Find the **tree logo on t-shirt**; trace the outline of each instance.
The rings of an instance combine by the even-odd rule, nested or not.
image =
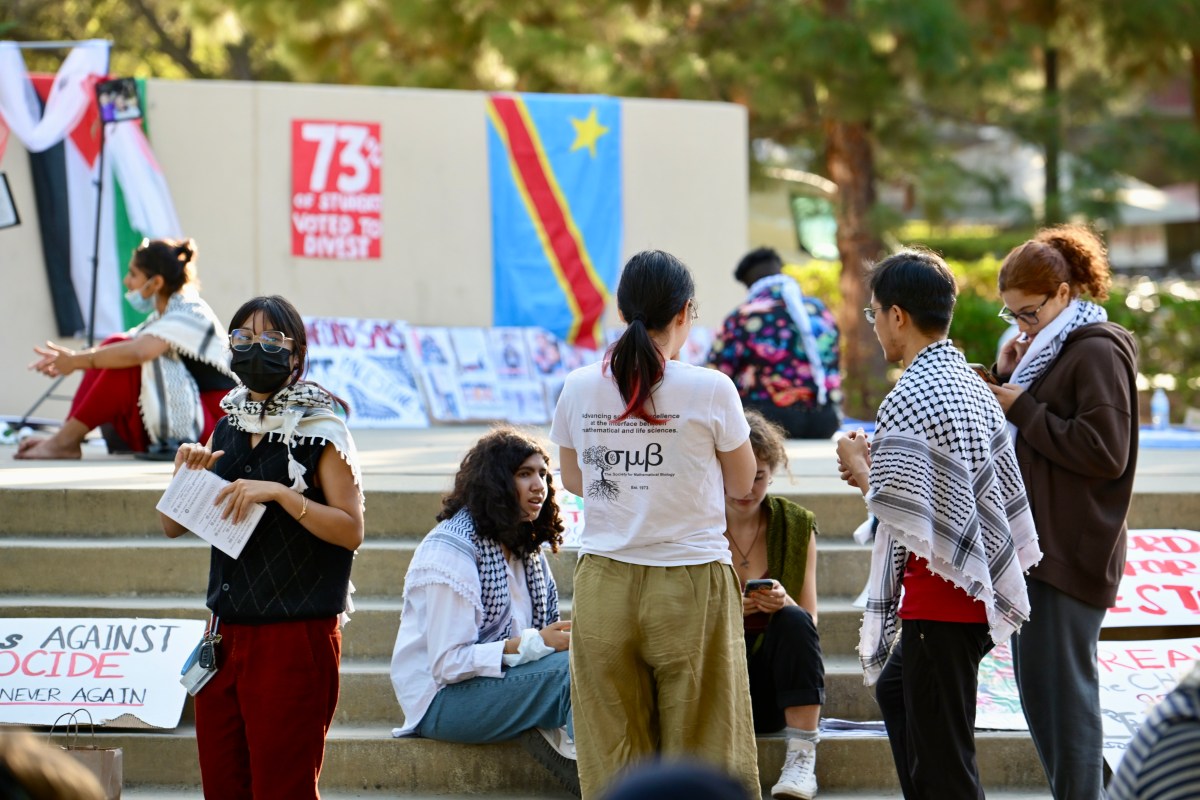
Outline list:
[[[587,488],[587,494],[589,498],[611,501],[617,500],[620,494],[618,483],[607,478],[605,472],[613,466],[607,460],[610,449],[602,445],[597,445],[586,449],[583,453],[583,463],[600,471],[599,478],[591,482]]]

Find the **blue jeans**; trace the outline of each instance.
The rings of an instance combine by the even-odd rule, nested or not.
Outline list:
[[[506,669],[503,678],[477,677],[441,688],[414,732],[423,737],[443,741],[476,744],[510,740],[533,727],[556,728],[566,726],[573,737],[570,695],[569,657],[567,651],[556,652],[537,661]]]

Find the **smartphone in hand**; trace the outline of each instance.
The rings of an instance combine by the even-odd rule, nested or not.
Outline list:
[[[986,366],[980,363],[971,363],[967,365],[973,370],[987,383],[993,385],[1001,385],[1001,382],[995,374]]]
[[[744,593],[745,596],[749,596],[753,592],[770,590],[773,586],[773,581],[769,579],[754,579],[746,582]]]

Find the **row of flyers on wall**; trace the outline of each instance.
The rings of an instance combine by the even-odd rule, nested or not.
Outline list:
[[[312,317],[305,320],[308,343],[309,377],[348,402],[352,410],[348,425],[361,428],[421,428],[433,422],[507,421],[516,424],[547,424],[568,372],[599,360],[599,351],[572,346],[544,329],[509,327],[442,327],[412,326],[400,321],[333,317]],[[680,358],[691,363],[703,363],[711,343],[711,332],[696,326]],[[617,328],[607,331],[609,342],[617,340],[623,329]]]

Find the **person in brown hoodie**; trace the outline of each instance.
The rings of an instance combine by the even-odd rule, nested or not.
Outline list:
[[[1103,796],[1103,764],[1097,645],[1105,610],[1114,603],[1125,562],[1127,514],[1132,494],[1138,442],[1137,345],[1129,331],[1109,321],[1103,307],[1081,298],[1106,299],[1111,277],[1104,246],[1092,231],[1079,225],[1046,229],[1008,254],[999,273],[999,290],[1005,306],[999,316],[1016,323],[1021,333],[1003,346],[994,370],[1005,384],[991,387],[1006,414],[1044,557],[1027,575],[1031,617],[1012,640],[1015,672],[1023,710],[1055,800],[1094,800]]]

